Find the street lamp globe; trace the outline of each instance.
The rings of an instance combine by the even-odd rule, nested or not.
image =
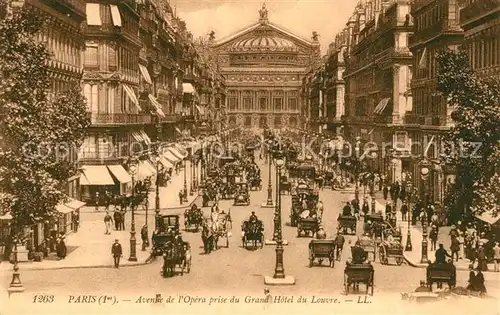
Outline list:
[[[277,167],[282,167],[284,164],[284,160],[280,158],[276,160],[276,163]]]
[[[375,159],[376,159],[378,155],[377,152],[372,152],[371,155],[372,158]]]
[[[429,173],[429,168],[425,166],[423,167],[422,167],[420,171],[421,171],[421,175],[423,176],[427,176]]]

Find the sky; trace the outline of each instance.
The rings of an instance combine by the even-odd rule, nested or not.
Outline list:
[[[335,36],[344,26],[353,11],[358,0],[265,0],[266,6],[269,12],[268,19],[272,22],[280,25],[299,36],[310,39],[313,31],[318,31],[322,54],[326,53],[329,44],[334,40]],[[207,35],[211,30],[215,31],[216,40],[221,39],[258,21],[259,16],[258,12],[262,5],[263,0],[170,0],[172,6],[176,8],[177,15],[186,21],[188,29],[195,37]]]

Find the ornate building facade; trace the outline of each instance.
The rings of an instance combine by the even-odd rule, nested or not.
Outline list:
[[[246,128],[261,128],[268,127],[278,129],[285,127],[298,127],[302,125],[301,117],[301,110],[302,104],[300,96],[302,80],[312,64],[319,58],[319,48],[318,35],[314,32],[312,40],[306,40],[269,21],[268,12],[264,5],[260,11],[260,17],[258,22],[222,40],[213,42],[211,46],[217,56],[221,71],[226,78],[227,93],[226,98],[227,122],[229,127],[242,126]]]

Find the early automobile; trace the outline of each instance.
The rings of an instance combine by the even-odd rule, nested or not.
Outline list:
[[[179,225],[179,215],[163,215],[158,217],[157,218],[157,229],[153,232],[152,239],[152,255],[157,256],[163,253],[164,248],[165,244],[174,240],[176,236],[180,234]]]
[[[309,244],[309,267],[313,266],[315,259],[318,259],[318,263],[321,265],[324,259],[329,261],[329,266],[333,268],[335,263],[335,244],[334,240],[312,240]]]

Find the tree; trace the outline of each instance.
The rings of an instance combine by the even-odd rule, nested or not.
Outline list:
[[[64,195],[61,191],[66,183],[67,179],[77,171],[71,157],[81,145],[90,122],[86,114],[86,103],[78,84],[66,92],[55,95],[50,93],[50,81],[48,63],[50,55],[46,47],[35,38],[45,21],[31,9],[24,7],[15,11],[12,16],[0,19],[0,126],[3,138],[0,153],[0,209],[9,209],[13,218],[11,224],[12,236],[16,237],[21,228],[39,222],[50,221],[55,213],[55,206],[63,201]],[[0,6],[8,4],[8,0],[1,0]]]
[[[448,134],[448,141],[450,145],[442,158],[445,162],[455,164],[457,169],[456,181],[446,199],[447,204],[452,215],[459,218],[458,214],[463,212],[464,207],[468,207],[474,212],[481,213],[485,211],[498,212],[500,184],[499,170],[500,154],[500,131],[498,127],[500,123],[500,80],[496,77],[485,78],[477,76],[470,67],[467,54],[462,51],[444,51],[437,56],[439,67],[437,88],[454,108],[452,115],[454,126]]]

